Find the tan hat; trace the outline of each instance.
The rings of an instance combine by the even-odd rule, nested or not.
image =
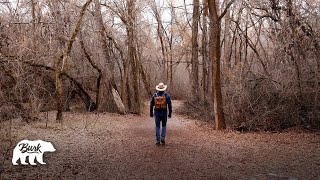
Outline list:
[[[167,89],[167,85],[163,85],[165,84],[161,82],[162,83],[160,83],[156,86],[156,90],[159,91],[165,91]]]

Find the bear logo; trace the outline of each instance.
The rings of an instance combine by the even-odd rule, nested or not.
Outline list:
[[[43,160],[43,156],[44,152],[53,152],[56,150],[53,145],[49,142],[44,141],[40,140],[31,141],[29,140],[21,140],[16,146],[13,151],[12,164],[14,165],[18,165],[17,161],[20,159],[21,164],[24,165],[28,165],[28,163],[26,163],[26,157],[29,157],[29,164],[32,165],[36,165],[35,160],[35,159],[41,164],[46,164]]]

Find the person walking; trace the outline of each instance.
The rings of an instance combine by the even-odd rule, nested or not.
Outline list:
[[[164,83],[159,83],[156,87],[157,92],[153,95],[151,100],[150,103],[150,117],[155,117],[156,133],[156,145],[160,145],[160,142],[165,145],[166,129],[167,121],[167,117],[171,118],[172,114],[172,104],[170,95],[167,93],[165,93],[166,88],[167,90],[167,85],[164,85]],[[161,138],[160,135],[160,125],[162,121],[162,125]]]

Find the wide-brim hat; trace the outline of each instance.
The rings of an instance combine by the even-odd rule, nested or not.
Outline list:
[[[167,89],[167,85],[164,85],[164,83],[160,83],[156,86],[156,90],[159,91],[165,91]]]

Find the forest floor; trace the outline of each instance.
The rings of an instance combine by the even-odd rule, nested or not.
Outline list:
[[[143,116],[129,115],[125,116],[109,113],[68,112],[64,114],[64,121],[63,125],[56,124],[54,120],[54,112],[49,113],[49,120],[47,128],[45,122],[38,122],[30,124],[23,124],[18,120],[14,120],[12,128],[13,142],[10,146],[2,138],[0,148],[0,179],[304,179],[320,179],[320,133],[295,132],[277,133],[242,133],[231,131],[214,131],[210,125],[175,114],[168,120],[166,145],[156,146],[155,141],[154,120],[148,116],[146,107]],[[48,164],[35,166],[27,165],[12,166],[11,161],[12,151],[17,142],[24,139],[35,140],[39,139],[52,142],[57,150],[53,152],[44,153],[44,161]],[[176,108],[180,103],[174,100],[173,104]],[[9,149],[5,154],[5,147]]]

